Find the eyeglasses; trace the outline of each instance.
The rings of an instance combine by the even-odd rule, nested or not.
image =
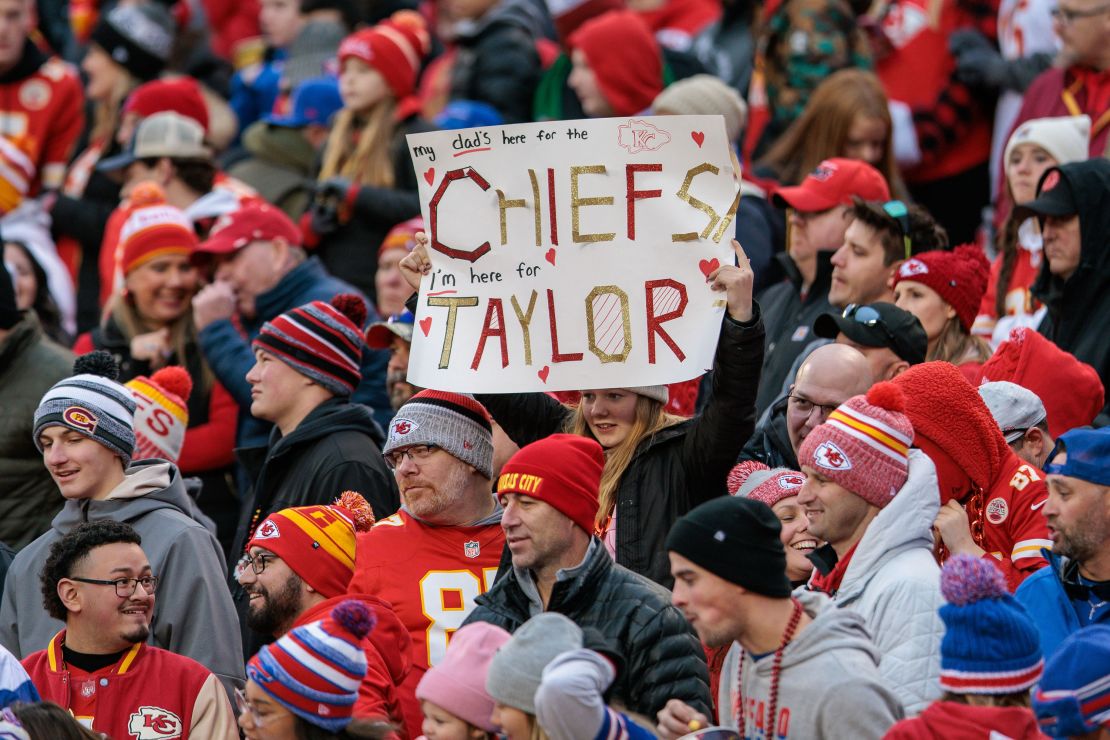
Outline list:
[[[1065,25],[1069,25],[1078,19],[1097,16],[1110,10],[1110,5],[1103,5],[1093,9],[1085,10],[1068,9],[1060,7],[1053,8],[1050,12],[1054,21],[1058,21]]]
[[[827,405],[815,403],[811,400],[801,396],[791,394],[788,397],[790,405],[798,412],[808,417],[812,413],[814,409],[820,409],[822,418],[825,418],[838,408],[838,405]]]
[[[267,553],[260,553],[255,556],[251,556],[248,552],[242,556],[237,564],[237,573],[243,573],[249,565],[255,575],[259,575],[264,572],[268,561],[277,559],[277,556]]]
[[[146,576],[139,578],[121,578],[109,580],[74,577],[70,577],[69,580],[96,585],[109,585],[114,586],[117,597],[124,598],[130,598],[136,591],[138,586],[142,585],[144,592],[148,595],[154,595],[158,582],[158,578],[154,576]]]
[[[908,208],[905,203],[899,200],[893,200],[884,203],[882,207],[885,213],[894,219],[899,226],[903,239],[905,259],[910,259],[912,252],[912,244],[910,236],[910,225]]]
[[[885,323],[880,313],[874,308],[867,305],[853,304],[849,304],[842,313],[842,317],[856,322],[865,326],[878,328],[886,335],[892,346],[896,343],[896,339],[893,333]]]
[[[265,721],[251,702],[247,697],[243,688],[235,688],[235,695],[236,707],[238,715],[249,714],[254,726],[259,727],[263,725]]]
[[[434,452],[440,449],[439,445],[429,444],[424,444],[420,445],[415,445],[402,449],[392,451],[384,454],[385,461],[390,468],[394,470],[401,465],[406,457],[419,464],[424,461]]]

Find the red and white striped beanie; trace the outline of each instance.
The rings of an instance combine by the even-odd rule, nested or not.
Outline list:
[[[904,397],[900,388],[887,381],[872,387],[867,394],[853,397],[841,405],[819,426],[806,437],[798,453],[799,465],[810,468],[879,508],[885,507],[908,479],[908,451],[914,437],[913,426],[904,412]]]

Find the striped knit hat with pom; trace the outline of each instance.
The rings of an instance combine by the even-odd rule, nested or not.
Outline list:
[[[149,377],[140,376],[128,382],[126,386],[131,392],[136,403],[135,420],[136,447],[134,460],[161,458],[177,464],[182,450],[189,418],[187,404],[193,386],[191,377],[183,367],[170,366],[158,370]]]
[[[434,445],[443,449],[458,459],[473,466],[485,477],[492,477],[492,421],[485,407],[471,395],[431,390],[425,390],[416,394],[399,410],[390,424],[388,437],[382,452],[387,454],[396,449],[419,445]]]
[[[264,646],[248,663],[246,676],[287,709],[310,724],[332,732],[339,732],[351,721],[359,687],[367,671],[366,658],[362,642],[376,624],[376,617],[365,603],[350,598],[338,604],[325,619],[294,628],[272,644]]]
[[[117,253],[119,257],[119,272],[124,276],[148,261],[169,255],[177,255],[188,257],[199,242],[191,222],[181,210],[167,203],[164,191],[156,183],[144,182],[135,187],[129,197],[128,216],[121,228]]]
[[[997,695],[1023,692],[1032,687],[1041,676],[1044,666],[1038,629],[1027,612],[1009,593],[1003,573],[987,558],[979,558],[968,555],[954,555],[946,562],[941,572],[941,592],[948,603],[938,610],[946,628],[941,645],[941,688],[955,694],[978,694]]]
[[[252,547],[260,547],[282,558],[301,579],[327,599],[345,593],[354,571],[356,534],[369,531],[375,521],[371,506],[362,495],[353,491],[346,491],[330,506],[316,505],[284,509],[268,516],[256,529],[247,545],[248,550]]]
[[[328,303],[316,301],[291,310],[265,323],[252,347],[268,352],[339,397],[348,397],[353,393],[361,378],[360,368],[364,344],[361,328],[367,320],[367,308],[362,298],[353,294],[339,294]]]
[[[760,501],[771,507],[783,499],[798,495],[806,479],[805,474],[785,468],[771,468],[757,461],[744,461],[733,467],[727,478],[727,487],[730,494]]]
[[[130,391],[116,381],[119,370],[112,356],[102,349],[77,357],[74,363],[74,375],[58,382],[44,395],[34,415],[33,441],[40,453],[44,450],[39,439],[42,430],[50,426],[65,426],[102,444],[122,459],[125,468],[129,466],[135,449],[134,419],[136,404]]]
[[[904,398],[900,389],[887,381],[872,387],[867,394],[851,398],[831,413],[827,420],[806,437],[798,453],[799,465],[810,468],[879,508],[885,507],[908,479],[908,451],[914,436],[912,425],[904,412]]]

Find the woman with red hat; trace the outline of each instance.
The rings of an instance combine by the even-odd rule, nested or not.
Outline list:
[[[339,82],[343,108],[337,113],[323,155],[314,202],[307,215],[310,220],[308,246],[318,246],[321,260],[332,275],[343,275],[376,304],[375,279],[377,256],[367,245],[381,244],[388,231],[395,225],[419,214],[419,201],[414,170],[404,136],[431,129],[419,117],[420,103],[415,94],[417,76],[430,42],[423,18],[413,11],[399,11],[378,25],[355,32],[342,41],[338,53],[340,68]]]
[[[923,253],[903,263],[894,276],[895,304],[917,317],[925,330],[928,340],[927,361],[942,360],[956,365],[971,383],[977,382],[980,368],[991,356],[990,347],[981,338],[970,333],[979,306],[986,288],[989,274],[989,264],[981,249],[975,245],[963,245],[950,252],[938,251]]]

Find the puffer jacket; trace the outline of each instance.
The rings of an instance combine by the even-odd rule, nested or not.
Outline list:
[[[28,311],[0,343],[0,481],[0,540],[18,550],[49,529],[51,519],[61,508],[63,501],[33,441],[33,415],[42,397],[55,382],[72,375],[73,354],[46,338],[35,315]]]
[[[614,563],[599,540],[595,539],[590,555],[574,576],[555,583],[546,610],[564,614],[582,628],[596,630],[608,645],[620,654],[625,668],[611,687],[612,698],[632,711],[652,718],[672,698],[679,699],[707,716],[713,716],[705,654],[693,630],[679,611],[671,605],[669,592],[648,580]],[[530,618],[530,602],[511,568],[488,592],[476,598],[476,607],[465,623],[487,622],[513,632]]]
[[[616,563],[669,588],[673,583],[663,542],[672,524],[692,508],[712,498],[726,494],[726,477],[755,427],[754,405],[764,347],[764,329],[758,305],[753,303],[754,317],[745,325],[724,317],[714,364],[712,400],[700,415],[666,428],[641,443],[621,479],[616,496]],[[483,394],[476,396],[513,441],[522,446],[564,429],[571,412],[548,395],[538,394]]]
[[[940,695],[940,642],[944,629],[937,609],[944,603],[940,591],[940,572],[933,555],[932,527],[940,508],[935,466],[922,451],[910,449],[908,481],[871,522],[855,549],[833,601],[840,607],[851,609],[862,615],[881,655],[880,672],[884,681],[904,705],[907,715],[916,715]]]

